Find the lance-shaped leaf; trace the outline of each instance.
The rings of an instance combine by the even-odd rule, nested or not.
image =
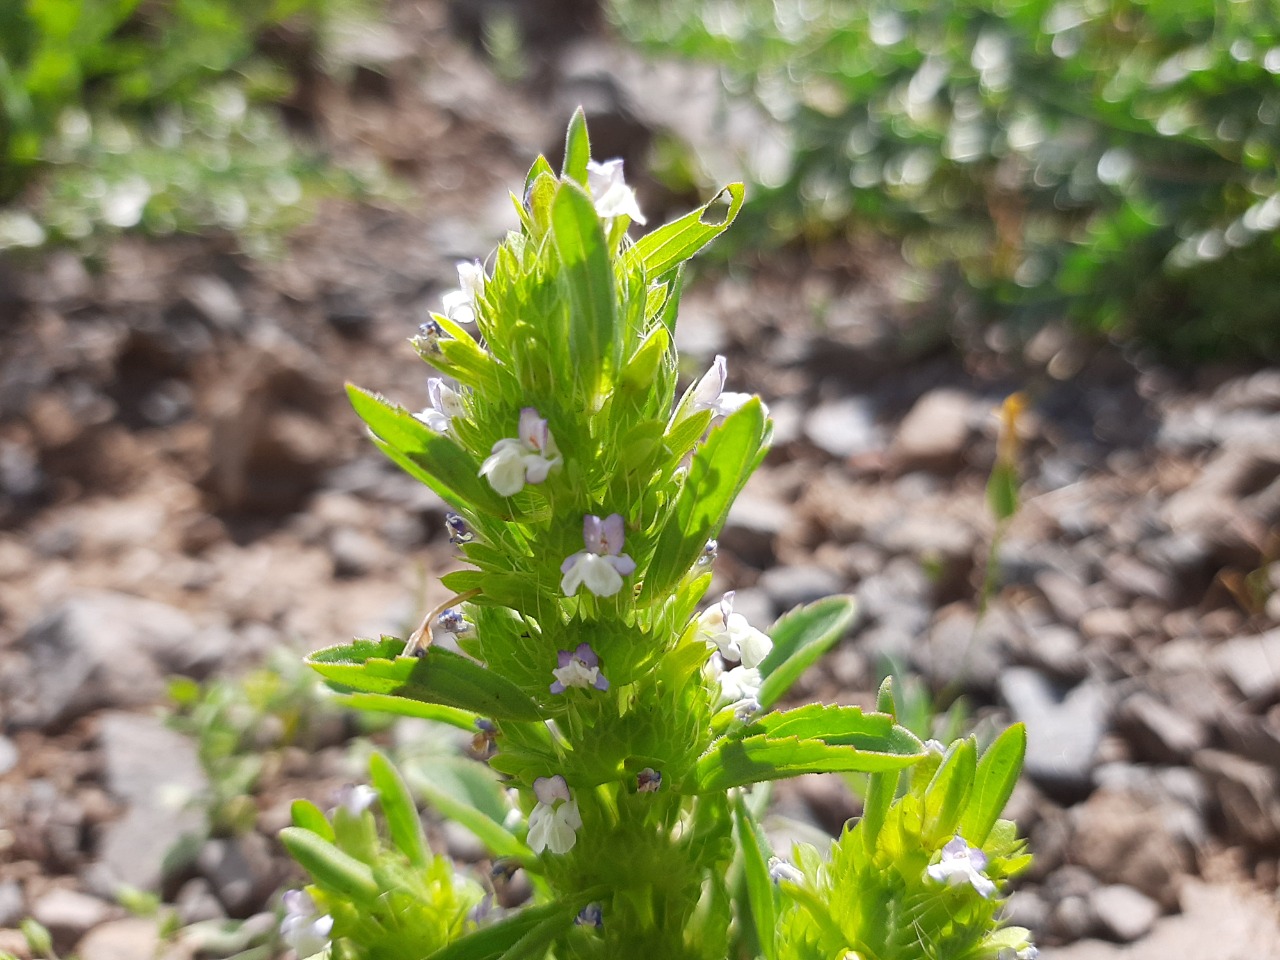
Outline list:
[[[1009,727],[991,744],[978,761],[967,808],[961,818],[958,832],[970,843],[980,845],[986,840],[1009,799],[1021,772],[1026,750],[1026,727],[1020,723]]]
[[[334,698],[339,705],[360,710],[421,718],[447,724],[474,733],[477,714],[469,711],[388,694],[366,693],[337,694]]]
[[[871,729],[863,739],[866,746],[860,747],[792,736],[773,736],[761,734],[741,738],[729,736],[720,739],[696,762],[692,792],[704,793],[807,773],[852,771],[869,773],[901,769],[919,760],[921,747],[918,740],[900,728],[893,728],[892,732],[877,736]],[[880,717],[863,717],[870,721],[868,728],[880,727]]]
[[[370,903],[378,897],[380,892],[372,870],[368,865],[345,853],[313,831],[299,827],[287,827],[280,832],[280,839],[290,854],[311,876],[317,884],[342,894],[359,903]]]
[[[574,182],[563,182],[557,190],[551,210],[553,236],[562,266],[562,289],[570,305],[569,347],[576,367],[575,376],[584,386],[588,397],[593,397],[599,388],[602,374],[606,369],[610,374],[618,368],[622,343],[617,329],[614,278],[604,235],[592,202],[584,189]]]
[[[585,187],[587,183],[587,172],[591,154],[591,149],[584,110],[580,107],[575,110],[567,129],[565,154],[562,166],[562,176],[573,180]]]
[[[794,610],[779,619],[770,632],[773,648],[759,667],[763,680],[758,696],[761,707],[767,708],[780,699],[804,671],[840,640],[856,618],[856,601],[851,596],[831,596]]]
[[[514,683],[465,657],[433,645],[420,657],[400,657],[405,642],[391,636],[377,641],[360,639],[348,644],[323,649],[310,655],[306,661],[329,682],[348,691],[391,695],[445,705],[496,719],[536,721],[542,719],[537,705]]]
[[[425,960],[494,960],[504,957],[527,937],[550,931],[548,942],[559,932],[567,929],[580,909],[581,905],[554,902],[546,905],[525,908],[495,923],[487,925],[433,953]]]
[[[347,390],[353,407],[379,440],[378,446],[392,459],[458,509],[473,508],[504,518],[512,514],[509,502],[500,496],[478,475],[479,466],[471,456],[449,437],[434,432],[403,408],[349,383]]]
[[[695,452],[687,475],[674,508],[659,536],[641,595],[641,603],[666,597],[701,555],[707,542],[723,524],[730,506],[753,470],[766,433],[764,412],[758,398],[753,398],[711,430],[706,441]]]
[[[976,764],[976,747],[970,738],[953,744],[925,789],[922,835],[928,845],[936,846],[946,839],[956,834],[959,822],[968,802],[974,780]]]
[[[326,840],[332,842],[335,838],[333,828],[324,814],[313,802],[303,799],[298,799],[291,804],[291,817],[293,826],[309,830]]]
[[[687,261],[727,228],[737,216],[745,197],[745,189],[742,183],[733,183],[723,188],[718,195],[705,205],[681,218],[651,232],[636,242],[631,254],[642,262],[647,277],[653,281]],[[727,198],[728,206],[721,219],[705,220],[712,206]]]
[[[735,798],[733,810],[735,829],[743,865],[747,896],[745,905],[750,914],[749,928],[754,932],[758,951],[767,960],[774,960],[776,951],[774,942],[777,908],[775,888],[769,872],[766,852],[767,842],[761,829],[747,809],[744,797],[740,794]],[[746,928],[747,923],[740,920]]]
[[[880,713],[864,713],[859,707],[813,703],[798,708],[766,714],[748,728],[750,735],[765,734],[772,737],[794,737],[817,740],[833,745],[851,746],[876,752],[886,751],[910,755],[921,755],[924,749],[919,739],[906,728],[896,725],[890,716]]]
[[[370,782],[377,792],[380,807],[386,820],[391,840],[415,867],[425,867],[429,859],[429,854],[419,815],[411,795],[400,776],[387,758],[380,753],[374,752],[370,758]]]

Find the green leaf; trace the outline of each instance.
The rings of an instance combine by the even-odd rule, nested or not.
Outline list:
[[[696,450],[672,514],[660,533],[639,602],[646,603],[666,596],[700,556],[707,542],[723,524],[730,506],[754,468],[765,431],[764,413],[759,398],[753,398],[711,430],[705,443]]]
[[[883,738],[879,749],[866,749],[845,745],[831,745],[818,740],[757,735],[742,739],[726,737],[716,742],[695,764],[693,793],[706,793],[768,780],[787,778],[805,773],[850,771],[871,772],[900,769],[916,762],[919,752],[903,752],[904,738]]]
[[[745,199],[745,186],[741,183],[734,183],[726,186],[708,203],[677,220],[653,231],[638,240],[632,249],[632,253],[643,265],[647,278],[652,282],[689,259],[725,230],[735,219]],[[729,205],[721,220],[708,222],[704,219],[712,206],[728,194]]]
[[[932,778],[925,790],[922,835],[927,843],[934,846],[955,834],[961,817],[965,810],[973,784],[977,759],[975,745],[970,738],[953,744]]]
[[[814,663],[843,637],[856,618],[856,600],[851,596],[840,595],[825,598],[794,610],[780,618],[770,632],[774,647],[759,667],[763,681],[758,697],[761,706],[767,708],[779,700],[809,666]]]
[[[447,724],[474,733],[477,714],[465,710],[388,694],[366,693],[335,694],[334,700],[340,705],[360,710],[415,717]]]
[[[555,243],[563,267],[562,276],[570,310],[569,344],[576,367],[574,376],[582,382],[589,397],[598,391],[602,374],[606,370],[612,375],[620,364],[621,338],[617,328],[614,278],[604,235],[591,200],[582,188],[573,182],[564,182],[558,187],[552,207],[552,226]]]
[[[989,478],[986,490],[989,505],[998,521],[1005,521],[1013,517],[1018,510],[1019,492],[1019,481],[1016,466],[1002,462],[997,462]]]
[[[419,778],[415,778],[415,786],[436,811],[443,816],[460,824],[474,834],[495,856],[522,859],[532,858],[534,854],[528,846],[509,831],[476,808]]]
[[[317,884],[342,894],[361,904],[368,904],[378,898],[380,892],[370,867],[340,850],[334,845],[310,830],[297,827],[287,827],[280,832],[280,839],[290,854],[312,877]]]
[[[551,903],[546,905],[526,908],[499,921],[481,928],[429,955],[425,960],[494,960],[503,956],[526,936],[548,923],[558,930],[566,929],[580,908],[575,904]]]
[[[1019,722],[1006,730],[987,748],[977,763],[972,789],[966,810],[960,820],[959,832],[970,844],[981,845],[987,838],[1009,799],[1020,775],[1026,751],[1026,727]]]
[[[555,179],[554,171],[546,157],[540,154],[535,160],[531,166],[526,178],[524,186],[524,193],[527,197],[533,184],[544,175]]]
[[[582,108],[578,107],[571,118],[567,131],[564,161],[562,167],[562,176],[572,179],[584,187],[588,184],[587,169],[591,156],[591,150],[585,114]]]
[[[418,811],[411,795],[395,768],[383,754],[374,751],[370,758],[370,782],[378,794],[379,803],[385,818],[392,843],[403,853],[415,867],[425,867],[430,858]]]
[[[420,657],[399,656],[405,643],[397,638],[385,637],[379,641],[363,640],[315,651],[305,661],[330,682],[350,691],[392,695],[453,707],[496,719],[536,721],[543,719],[536,703],[512,682],[465,657],[433,645]]]
[[[755,932],[756,945],[765,960],[775,960],[775,928],[777,921],[777,908],[775,889],[769,870],[765,852],[767,843],[759,826],[747,810],[744,797],[740,794],[735,798],[733,810],[735,827],[744,868],[747,892],[746,908],[750,911],[750,923]]]
[[[348,384],[347,391],[353,407],[379,440],[378,446],[411,475],[425,483],[457,509],[474,508],[509,520],[512,511],[509,502],[498,495],[478,473],[479,466],[470,455],[448,437],[432,431],[406,410],[354,385]]]
[[[865,713],[858,707],[814,703],[790,710],[766,714],[748,729],[753,735],[763,733],[771,737],[793,737],[809,740],[818,740],[831,745],[851,746],[872,751],[917,755],[924,749],[918,738],[905,728],[894,724],[890,716],[878,713]]]
[[[303,799],[298,799],[291,804],[291,814],[293,826],[309,830],[326,840],[332,842],[334,838],[334,831],[326,816],[313,802]]]

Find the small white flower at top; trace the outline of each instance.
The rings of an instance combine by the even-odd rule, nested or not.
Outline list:
[[[444,314],[456,323],[472,323],[476,321],[477,299],[483,291],[486,278],[483,267],[479,260],[469,262],[465,261],[457,263],[460,289],[446,293],[442,299]]]
[[[371,807],[378,797],[377,791],[369,785],[361,784],[354,785],[348,784],[339,789],[338,804],[352,816],[359,816]]]
[[[956,835],[942,848],[940,860],[927,868],[927,874],[931,879],[954,886],[969,883],[983,898],[989,898],[996,894],[996,884],[983,873],[987,865],[987,857],[980,849],[970,846],[960,835]]]
[[[412,416],[416,418],[437,433],[445,433],[449,430],[451,419],[463,412],[461,399],[457,392],[447,385],[442,378],[434,377],[428,379],[428,394],[430,406]]]
[[[712,412],[714,418],[727,416],[740,408],[752,398],[752,394],[736,392],[725,392],[724,388],[727,380],[727,363],[724,356],[716,355],[711,367],[698,382],[693,392],[692,401],[693,412],[708,410]]]
[[[491,455],[482,464],[479,474],[487,479],[494,490],[502,496],[511,496],[520,491],[526,483],[535,484],[545,481],[551,470],[559,467],[563,462],[545,419],[540,418],[537,410],[527,406],[521,412],[518,429],[519,437],[501,439],[494,444]]]
[[[717,708],[733,704],[736,713],[750,713],[759,709],[758,696],[763,681],[758,668],[739,665],[731,669],[720,672],[717,679],[720,689]]]
[[[610,685],[600,669],[598,657],[588,642],[582,642],[573,652],[562,650],[558,651],[558,666],[552,670],[555,680],[550,687],[550,693],[561,694],[569,687],[594,688],[601,691],[607,691]]]
[[[613,159],[600,163],[589,161],[587,166],[588,186],[596,213],[604,219],[624,215],[642,226],[647,221],[639,209],[633,188],[627,186],[624,179],[622,159]]]
[[[1038,948],[1033,944],[1029,943],[1021,949],[1016,949],[1012,947],[1002,947],[997,955],[997,960],[1037,960],[1039,953]]]
[[[328,946],[334,922],[332,916],[321,913],[306,890],[289,890],[283,894],[285,913],[280,925],[280,934],[285,943],[292,948],[301,960],[320,954]]]
[[[784,859],[775,856],[768,859],[768,874],[775,884],[784,881],[796,884],[804,883],[804,875],[796,866]]]
[[[533,787],[538,801],[529,817],[528,844],[536,854],[548,849],[555,854],[565,854],[576,844],[576,830],[582,826],[582,820],[576,803],[562,775],[536,778]]]
[[[744,616],[733,612],[734,591],[724,593],[720,602],[702,613],[698,621],[698,637],[704,641],[715,645],[726,661],[737,662],[748,668],[758,667],[772,650],[772,640],[761,631],[751,626]]]
[[[601,597],[613,596],[623,587],[623,578],[634,572],[636,565],[630,556],[621,552],[624,542],[624,528],[622,515],[615,513],[604,519],[594,515],[584,516],[584,542],[586,548],[566,558],[561,567],[562,576],[561,587],[566,596],[574,596],[581,585],[585,585],[590,592]]]

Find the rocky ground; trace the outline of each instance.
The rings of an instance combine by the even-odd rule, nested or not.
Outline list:
[[[239,800],[208,739],[188,737],[165,721],[171,676],[213,681],[362,633],[401,632],[442,594],[437,578],[456,563],[438,499],[382,461],[342,399],[345,378],[423,406],[426,371],[404,341],[453,281],[455,260],[484,255],[513,220],[505,197],[537,152],[553,152],[574,102],[588,103],[599,154],[642,159],[651,138],[693,126],[707,98],[691,95],[679,115],[660,99],[683,81],[705,94],[702,75],[643,66],[591,32],[534,50],[537,97],[501,83],[466,39],[475,26],[432,0],[395,2],[392,29],[371,39],[377,70],[312,90],[320,137],[337,155],[376,155],[408,186],[406,204],[334,204],[297,236],[284,262],[249,263],[218,238],[155,243],[125,238],[92,271],[69,253],[1,267],[0,435],[0,947],[24,955],[16,923],[31,914],[83,959],[227,956],[267,937],[278,889],[294,877],[274,838],[297,795],[331,806],[336,787],[360,776],[354,721],[316,702],[285,669],[293,720],[256,723],[250,803]],[[894,260],[868,250],[826,250],[810,258],[788,253],[739,273],[705,273],[687,296],[679,339],[691,374],[726,353],[734,389],[758,389],[776,416],[776,447],[733,511],[723,536],[715,589],[738,588],[738,607],[760,625],[797,603],[842,590],[859,595],[861,623],[800,691],[807,697],[866,703],[887,663],[922,677],[939,705],[963,694],[973,723],[1025,720],[1030,736],[1027,776],[1011,805],[1038,859],[1011,905],[1051,958],[1280,958],[1280,537],[1280,369],[1171,370],[1049,330],[1016,354],[991,344],[960,351],[920,348],[919,320],[893,300]],[[984,613],[981,586],[996,528],[983,498],[1001,399],[1024,390],[1024,506],[996,547],[998,581]],[[833,831],[858,809],[850,791],[832,778],[807,778],[778,793],[778,815]],[[379,744],[411,750],[422,730],[406,723],[373,734]],[[646,183],[640,201],[654,219],[679,208],[679,200]],[[447,830],[436,837],[461,859],[479,856],[469,838]],[[118,904],[121,885],[165,900],[159,923],[136,893]]]

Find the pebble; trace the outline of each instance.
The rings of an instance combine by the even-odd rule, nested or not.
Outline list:
[[[200,850],[196,860],[197,869],[208,882],[227,913],[234,917],[245,917],[264,907],[267,899],[276,887],[277,871],[268,841],[261,834],[252,832],[233,838],[218,838],[206,841]]]
[[[381,545],[375,538],[360,530],[343,525],[330,533],[328,545],[333,564],[334,575],[339,578],[353,578],[365,575],[376,569],[382,564],[385,554]]]
[[[762,570],[770,567],[775,561],[774,542],[792,523],[792,512],[785,504],[775,499],[747,490],[730,507],[726,522],[718,538],[720,547],[750,565]]]
[[[1092,910],[1104,935],[1119,942],[1131,943],[1146,935],[1152,928],[1161,911],[1158,903],[1128,885],[1114,884],[1100,887],[1091,894],[1090,901]]]
[[[18,750],[12,739],[0,734],[0,777],[12,770],[17,764],[20,758]]]
[[[183,884],[179,889],[174,899],[174,906],[182,923],[188,925],[205,921],[214,921],[226,919],[227,914],[209,882],[201,877],[196,877]]]
[[[854,396],[824,403],[813,408],[804,421],[804,432],[810,441],[832,456],[841,459],[869,452],[879,448],[883,442],[875,422],[874,407],[869,397]]]
[[[1016,719],[1027,724],[1028,740],[1025,771],[1041,788],[1052,795],[1070,799],[1087,793],[1098,747],[1109,721],[1110,705],[1108,691],[1099,684],[1088,681],[1066,691],[1034,668],[1015,667],[1004,670],[999,679],[999,692]]]
[[[56,889],[45,894],[32,904],[31,916],[49,930],[56,942],[70,945],[89,930],[106,920],[113,910],[111,905],[94,896],[68,889]]]
[[[1122,699],[1116,711],[1116,728],[1128,739],[1138,759],[1159,763],[1185,762],[1197,751],[1208,745],[1207,731],[1195,718],[1174,709],[1147,693],[1139,693]]]
[[[0,882],[0,928],[15,926],[26,914],[24,898],[20,884],[15,881]]]
[[[841,577],[826,568],[812,565],[776,566],[764,572],[759,578],[758,587],[764,591],[779,613],[784,613],[794,608],[841,592],[845,585]]]
[[[1260,635],[1237,637],[1219,646],[1214,656],[1214,663],[1220,673],[1224,675],[1251,701],[1269,703],[1280,699],[1280,627]]]
[[[78,943],[76,950],[79,960],[139,960],[143,958],[155,958],[159,960],[179,960],[186,953],[179,948],[172,948],[161,951],[161,942],[155,919],[131,917],[105,923],[92,930]]]
[[[962,466],[971,435],[971,423],[974,400],[970,394],[953,389],[941,388],[928,392],[918,400],[899,425],[889,449],[889,460],[899,472],[905,473],[917,470],[927,470],[948,474]]]
[[[1277,769],[1220,750],[1202,750],[1194,758],[1195,768],[1204,774],[1216,798],[1227,828],[1228,837],[1238,842],[1268,848],[1275,846],[1280,839],[1280,773]]]

